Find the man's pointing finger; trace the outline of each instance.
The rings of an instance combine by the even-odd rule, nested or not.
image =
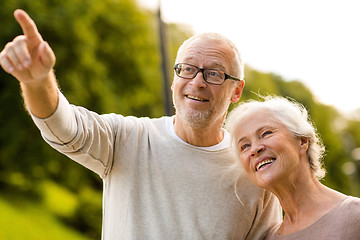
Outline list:
[[[25,11],[18,9],[16,11],[15,9],[14,16],[15,18],[20,25],[22,29],[25,36],[27,36],[27,37],[30,42],[30,43],[35,45],[40,43],[43,41],[42,37],[38,31],[38,30],[35,23]]]

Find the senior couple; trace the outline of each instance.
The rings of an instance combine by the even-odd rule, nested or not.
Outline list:
[[[179,48],[174,68],[174,77],[171,87],[176,112],[174,116],[167,116],[156,119],[142,118],[112,114],[101,115],[69,103],[58,87],[53,68],[55,64],[55,55],[48,43],[44,41],[33,20],[23,10],[15,10],[14,15],[24,34],[7,43],[0,54],[0,63],[3,69],[19,81],[26,106],[46,142],[59,151],[98,174],[104,182],[102,239],[240,239],[254,240],[265,239],[342,239],[360,239],[360,200],[328,188],[319,182],[325,173],[321,161],[324,147],[303,106],[294,101],[279,97],[265,97],[260,101],[252,101],[240,104],[230,113],[225,125],[228,131],[223,128],[229,104],[238,102],[244,87],[244,66],[239,52],[231,41],[217,33],[203,33],[186,40]]]

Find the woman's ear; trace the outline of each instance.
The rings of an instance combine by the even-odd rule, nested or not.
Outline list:
[[[309,147],[309,139],[306,137],[300,137],[300,149],[304,151],[306,153]]]

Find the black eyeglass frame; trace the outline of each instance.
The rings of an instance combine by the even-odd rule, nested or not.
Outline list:
[[[174,65],[174,69],[177,76],[181,78],[187,79],[191,79],[195,78],[198,73],[201,72],[203,76],[204,81],[210,84],[218,85],[222,85],[225,81],[226,80],[228,79],[236,81],[240,81],[242,80],[238,78],[228,74],[220,70],[214,69],[201,68],[193,65],[192,64],[184,63],[177,63]],[[224,74],[225,78],[224,78],[222,83],[216,84],[218,83],[208,82],[207,79],[206,74],[204,74],[205,69],[206,70],[212,70],[220,72]],[[197,70],[192,77],[185,77],[179,76],[178,71],[177,73],[178,66],[181,64],[185,64],[196,68]]]

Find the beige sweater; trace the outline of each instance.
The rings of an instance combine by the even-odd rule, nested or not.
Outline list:
[[[360,240],[360,199],[355,197],[348,196],[342,201],[338,204],[330,211],[310,226],[306,228],[291,234],[281,236],[276,232],[280,225],[275,226],[265,240],[335,240]]]
[[[103,239],[132,239],[136,240],[155,239],[187,239],[191,240],[204,239],[209,240],[244,239],[253,240],[262,239],[272,226],[280,222],[281,218],[280,206],[274,195],[256,187],[247,177],[243,171],[237,193],[241,201],[236,198],[233,185],[234,174],[228,171],[228,165],[237,158],[230,147],[213,150],[204,149],[187,144],[172,136],[166,129],[164,124],[166,117],[158,119],[127,117],[115,114],[99,115],[83,108],[70,105],[61,93],[58,108],[52,116],[46,119],[33,118],[46,141],[54,148],[98,174],[104,181],[103,204]]]

